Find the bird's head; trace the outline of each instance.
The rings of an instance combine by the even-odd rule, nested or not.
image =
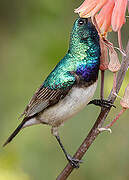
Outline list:
[[[91,20],[91,18],[77,18],[74,23],[71,34],[70,47],[73,49],[77,49],[79,48],[80,50],[81,45],[84,49],[86,46],[89,47],[95,43],[97,46],[99,43],[99,36],[97,31]]]
[[[91,20],[91,18],[79,18],[77,19],[76,19],[75,23],[74,23],[72,31],[72,35],[76,35],[77,37],[83,40],[84,39],[88,39],[86,38],[91,37],[95,39],[97,38],[97,39],[99,38],[98,33],[96,29]]]

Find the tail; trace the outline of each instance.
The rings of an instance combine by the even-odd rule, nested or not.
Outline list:
[[[5,143],[3,144],[3,148],[4,147],[9,143],[11,142],[13,138],[17,135],[22,128],[24,124],[25,124],[27,119],[25,117],[22,122],[20,124],[15,130],[9,137]]]

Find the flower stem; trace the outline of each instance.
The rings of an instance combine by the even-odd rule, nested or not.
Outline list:
[[[122,108],[122,109],[119,113],[115,118],[112,122],[111,120],[111,123],[110,123],[106,126],[103,128],[107,129],[111,127],[111,125],[112,127],[114,123],[118,120],[121,115],[125,112],[126,108]]]
[[[121,30],[119,30],[118,33],[118,39],[119,47],[122,51],[123,47],[121,37]]]
[[[100,95],[101,99],[104,99],[104,72],[106,71],[101,70],[101,84]]]
[[[117,93],[116,92],[116,81],[117,75],[115,71],[113,74],[113,94]]]

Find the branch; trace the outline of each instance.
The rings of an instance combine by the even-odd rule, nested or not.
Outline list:
[[[112,108],[108,109],[102,108],[100,113],[95,123],[87,136],[81,145],[78,149],[76,153],[74,154],[74,158],[81,160],[84,155],[87,151],[91,145],[100,133],[100,131],[98,131],[98,128],[101,128],[103,125],[107,116],[109,113],[111,109]],[[120,71],[118,73],[117,78],[117,82],[116,93],[118,93],[120,89],[125,76],[127,69],[128,71],[129,63],[129,40],[126,49],[127,56],[126,54],[126,56],[122,58],[122,62]],[[67,165],[61,173],[57,178],[56,180],[66,180],[67,178],[71,173],[74,169],[75,168],[71,166],[69,162]],[[112,100],[113,104],[116,98],[117,97],[113,95],[111,90],[110,96],[109,94],[108,100]]]

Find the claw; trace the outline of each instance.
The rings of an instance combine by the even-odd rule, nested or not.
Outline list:
[[[116,107],[112,102],[112,101],[105,100],[101,100],[102,102],[102,107],[108,108],[112,107],[116,108]]]
[[[95,99],[91,101],[87,104],[89,105],[90,104],[94,104],[94,105],[106,108],[111,108],[112,107],[116,108],[116,106],[111,102],[113,101],[110,101],[102,99]]]
[[[68,153],[67,158],[71,165],[75,168],[79,168],[79,164],[83,162],[84,161],[71,157]]]
[[[112,133],[112,130],[110,128],[106,128],[102,127],[103,128],[98,128],[99,132],[107,131],[111,133]]]

